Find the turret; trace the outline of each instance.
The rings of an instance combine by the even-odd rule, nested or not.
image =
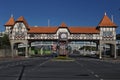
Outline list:
[[[116,31],[117,25],[113,22],[112,21],[107,15],[106,13],[105,13],[102,19],[98,25],[98,27],[97,27],[100,31],[100,39],[103,39],[101,40],[106,39],[104,40],[108,39],[106,40],[110,39],[108,40],[114,40],[112,39],[116,40]]]
[[[8,20],[4,26],[5,26],[5,33],[8,34],[10,33],[13,26],[14,26],[15,22],[13,15],[12,14],[9,20]]]

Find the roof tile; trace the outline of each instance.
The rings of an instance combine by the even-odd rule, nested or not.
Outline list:
[[[10,16],[10,20],[9,18],[8,22],[6,22],[5,26],[13,26],[15,22],[13,15],[11,18]]]
[[[74,27],[68,27],[65,29],[69,29],[70,33],[99,33],[99,31],[100,30],[96,29],[96,27],[82,27],[78,26],[80,27],[76,27],[72,26]],[[47,27],[43,26],[45,27],[30,27],[30,31],[29,29],[28,33],[56,33],[59,28],[60,27]]]
[[[70,32],[73,33],[99,33],[99,31],[100,30],[96,29],[96,27],[69,27]]]
[[[102,19],[98,25],[100,27],[116,27],[117,25],[111,21],[111,19],[105,14]]]
[[[58,27],[31,27],[28,29],[31,29],[27,32],[30,33],[55,33],[57,31]]]

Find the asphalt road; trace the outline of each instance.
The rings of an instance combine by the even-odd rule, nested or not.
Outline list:
[[[120,63],[114,63],[110,61],[103,61],[98,59],[84,58],[78,58],[74,60],[76,61],[54,61],[50,59],[52,58],[31,58],[29,59],[13,61],[0,62],[0,80],[120,80]]]

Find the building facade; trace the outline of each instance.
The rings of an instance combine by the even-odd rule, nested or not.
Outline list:
[[[117,59],[116,48],[116,30],[117,26],[113,21],[112,23],[111,19],[105,14],[98,25],[96,26],[90,26],[86,27],[78,26],[67,26],[64,22],[59,25],[61,26],[30,26],[27,22],[23,16],[19,17],[16,21],[12,15],[9,20],[6,22],[5,27],[5,32],[10,35],[9,36],[11,44],[12,55],[13,57],[16,53],[17,55],[17,48],[15,48],[15,45],[17,45],[21,43],[25,45],[25,56],[28,57],[31,52],[31,50],[30,52],[32,42],[37,41],[41,42],[41,44],[43,44],[42,42],[50,42],[52,44],[56,43],[59,47],[59,51],[59,53],[66,53],[64,52],[60,52],[61,51],[65,50],[63,49],[61,49],[67,45],[73,43],[71,42],[80,41],[88,41],[95,42],[96,44],[97,49],[100,60],[102,57],[102,52],[104,49],[104,44],[106,44],[110,45],[111,55],[113,55],[115,59],[116,57]]]

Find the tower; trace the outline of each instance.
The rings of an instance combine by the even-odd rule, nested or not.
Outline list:
[[[102,19],[98,25],[98,27],[97,27],[100,31],[100,42],[99,40],[100,48],[100,54],[99,58],[102,58],[102,49],[105,44],[111,45],[110,46],[110,50],[111,50],[110,54],[115,57],[113,58],[116,58],[116,29],[117,25],[113,22],[112,21],[107,15],[106,13],[105,13]]]

